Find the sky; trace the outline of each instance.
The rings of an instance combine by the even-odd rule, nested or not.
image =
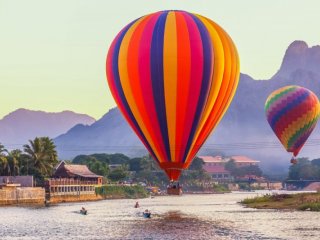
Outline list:
[[[210,18],[224,28],[232,38],[240,54],[241,72],[249,75],[256,79],[269,79],[279,68],[285,51],[291,42],[295,40],[305,40],[309,46],[320,45],[320,0],[260,0],[223,0],[114,0],[57,0],[53,1],[45,0],[0,0],[0,114],[0,118],[19,108],[57,112],[65,110],[70,110],[80,113],[85,113],[97,119],[103,116],[110,108],[116,107],[108,87],[105,74],[105,62],[108,49],[115,35],[128,23],[137,18],[150,13],[162,10],[178,9],[200,14]]]

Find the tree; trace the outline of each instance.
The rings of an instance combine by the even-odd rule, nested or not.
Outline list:
[[[139,172],[142,170],[142,160],[144,159],[140,158],[134,158],[130,160],[129,163],[129,169],[130,171]]]
[[[119,167],[110,172],[108,176],[109,179],[114,182],[123,181],[128,175],[128,174],[127,170],[125,166],[120,166],[122,167]]]
[[[316,159],[315,159],[311,161],[311,164],[314,166],[320,167],[320,158]]]
[[[26,157],[30,160],[31,167],[34,174],[38,180],[42,180],[47,177],[51,176],[53,169],[57,165],[58,161],[56,147],[53,142],[53,140],[47,137],[37,137],[33,140],[29,140],[29,144],[24,145],[24,152],[26,153]]]
[[[289,171],[288,178],[291,180],[298,180],[302,179],[307,180],[311,180],[320,179],[320,159],[315,159],[311,161],[308,160],[308,158],[298,158],[297,160],[297,164],[290,166]]]
[[[9,152],[7,157],[8,159],[8,163],[10,167],[11,173],[11,175],[15,176],[20,174],[20,166],[21,162],[20,160],[22,151],[18,149],[16,149]]]
[[[10,175],[11,171],[10,172],[10,167],[9,162],[7,156],[8,151],[6,150],[2,144],[0,144],[0,175]]]
[[[289,178],[291,180],[300,180],[301,176],[300,174],[303,167],[307,165],[310,165],[310,160],[309,162],[308,158],[298,158],[297,160],[297,164],[291,165],[289,169],[288,179]]]
[[[262,172],[258,165],[250,165],[246,166],[238,167],[234,159],[230,159],[225,165],[225,169],[229,171],[232,176],[237,177],[241,177],[247,175],[249,175],[262,176]]]
[[[92,155],[86,156],[88,155],[79,155],[81,156],[77,156],[72,162],[74,163],[83,165],[87,165],[90,170],[98,175],[107,176],[109,172],[109,165],[104,162],[98,160]]]
[[[262,172],[258,165],[251,165],[247,166],[244,166],[238,169],[243,172],[242,176],[247,175],[254,175],[260,177],[262,176]]]
[[[234,159],[230,159],[225,165],[225,169],[229,171],[232,176],[238,176],[238,168],[236,164]]]
[[[189,168],[191,170],[203,170],[203,167],[204,163],[203,159],[199,158],[200,157],[195,157],[192,162]]]

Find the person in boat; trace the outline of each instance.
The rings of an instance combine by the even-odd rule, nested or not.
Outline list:
[[[134,207],[137,208],[141,207],[140,206],[138,201],[136,202]]]
[[[146,218],[150,218],[151,216],[151,212],[147,209],[143,212],[143,216]]]
[[[83,206],[80,211],[80,213],[86,215],[87,213],[87,211]]]

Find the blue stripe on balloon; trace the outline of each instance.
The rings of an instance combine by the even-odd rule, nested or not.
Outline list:
[[[133,114],[125,97],[122,87],[120,79],[118,64],[118,58],[121,44],[124,37],[128,30],[138,19],[136,19],[125,27],[121,34],[120,34],[118,39],[114,47],[114,52],[112,58],[112,70],[114,77],[114,82],[121,101],[123,106],[124,106],[125,110],[128,114],[131,121],[134,125],[138,131],[139,134],[142,138],[145,145],[153,156],[156,156],[153,151],[148,142],[146,138],[142,132],[136,120],[135,119]],[[156,160],[159,162],[158,158]]]
[[[155,25],[152,38],[150,59],[151,63],[151,70],[152,88],[156,110],[161,132],[162,137],[165,148],[166,154],[167,159],[163,159],[170,161],[171,157],[170,156],[170,147],[169,142],[167,121],[165,101],[164,90],[164,84],[163,61],[163,51],[164,39],[165,25],[168,11],[164,11],[159,17]]]
[[[273,130],[275,127],[275,125],[280,118],[296,106],[300,104],[309,96],[309,92],[305,92],[299,96],[291,101],[292,102],[288,102],[288,104],[278,112],[275,114],[271,120],[270,124]],[[285,98],[284,100],[286,100]]]
[[[189,14],[193,19],[197,26],[201,37],[203,50],[203,60],[204,64],[202,74],[203,72],[200,93],[194,119],[188,140],[186,150],[184,154],[183,161],[185,161],[191,145],[193,141],[199,122],[207,100],[210,89],[210,86],[212,78],[213,58],[212,53],[211,55],[213,46],[212,45],[210,36],[207,29],[204,25],[195,15]]]

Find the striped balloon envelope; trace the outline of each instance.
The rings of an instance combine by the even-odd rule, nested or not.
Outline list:
[[[316,95],[311,91],[305,88],[298,86],[285,86],[271,93],[267,99],[265,105],[265,111],[267,119],[272,129],[284,147],[288,152],[292,152],[294,157],[296,157],[312,132],[316,125],[320,115],[320,104]]]
[[[171,180],[178,180],[182,170],[188,167],[196,154],[213,129],[219,122],[226,111],[235,93],[238,84],[239,74],[239,60],[235,46],[231,39],[221,27],[206,17],[184,11],[160,11],[139,18],[130,23],[120,31],[113,41],[108,52],[106,64],[107,80],[112,94],[118,106],[125,118],[151,154]]]

